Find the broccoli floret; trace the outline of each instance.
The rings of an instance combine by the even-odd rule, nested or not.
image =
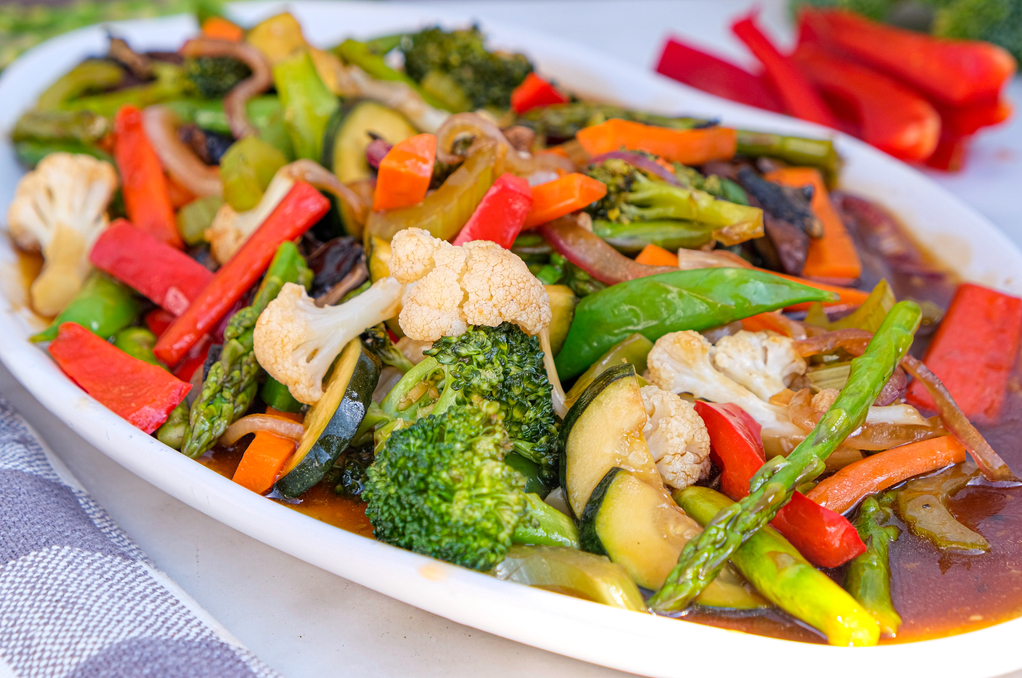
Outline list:
[[[479,570],[488,570],[503,559],[512,543],[512,536],[527,508],[523,476],[502,461],[512,446],[500,421],[500,404],[478,399],[473,403],[420,419],[410,426],[393,432],[377,453],[376,461],[368,470],[362,497],[368,504],[366,513],[379,540],[459,565]]]
[[[352,446],[347,449],[327,474],[323,481],[338,495],[359,498],[363,492],[367,476],[367,470],[374,460],[374,448],[371,438],[367,443],[357,446]]]
[[[470,328],[461,336],[440,338],[426,353],[446,367],[451,387],[459,392],[458,403],[478,397],[499,404],[500,415],[516,452],[541,466],[543,479],[548,482],[555,478],[558,457],[559,433],[551,398],[552,387],[547,377],[538,337],[528,335],[515,325],[506,322],[497,327],[479,326]]]
[[[484,36],[476,25],[469,29],[449,31],[434,27],[403,38],[401,44],[407,74],[431,93],[452,104],[452,108],[463,110],[488,107],[509,108],[511,93],[534,68],[525,55],[488,51],[484,44]]]
[[[534,275],[546,285],[567,285],[577,297],[581,298],[606,288],[605,284],[595,279],[584,270],[570,262],[565,257],[555,252],[549,256],[549,263],[543,265],[537,264]]]
[[[403,373],[407,373],[414,365],[391,340],[383,324],[381,324],[367,329],[360,337],[365,347],[375,354],[384,365],[395,367]]]
[[[201,97],[211,99],[219,99],[224,97],[232,88],[251,75],[251,69],[241,61],[230,57],[198,57],[186,60],[186,75],[189,81]]]

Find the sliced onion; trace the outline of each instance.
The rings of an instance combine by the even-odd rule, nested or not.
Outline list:
[[[266,414],[253,414],[241,418],[229,426],[220,438],[218,442],[226,447],[232,445],[246,435],[263,431],[300,442],[305,429],[301,423]]]
[[[909,374],[922,383],[936,404],[937,411],[943,424],[968,450],[985,477],[992,482],[1018,484],[1019,480],[1004,461],[993,449],[981,434],[963,413],[947,389],[935,374],[921,361],[910,355],[903,358],[902,365]]]
[[[927,423],[919,424],[866,423],[843,441],[842,445],[853,449],[871,451],[882,451],[906,444],[936,437],[946,433],[938,426],[934,426]],[[794,424],[808,433],[813,430],[825,412],[816,408],[812,404],[813,397],[809,389],[802,389],[794,395],[788,405],[788,412]]]
[[[392,148],[392,144],[381,138],[373,139],[367,146],[365,153],[367,163],[375,169],[378,169],[382,161]]]
[[[681,182],[676,178],[675,174],[655,161],[639,153],[627,151],[613,151],[593,157],[590,161],[590,164],[597,164],[609,159],[619,159],[639,169],[654,175],[675,186],[682,186]]]
[[[843,329],[814,336],[794,343],[794,348],[803,358],[823,354],[831,353],[841,348],[853,356],[862,355],[874,335],[866,330],[858,329]]]
[[[739,256],[727,250],[697,250],[681,249],[677,251],[678,261],[678,269],[687,270],[724,267],[743,268],[752,268],[751,264]]]
[[[312,160],[304,159],[293,162],[278,171],[296,181],[303,181],[319,189],[330,193],[346,203],[351,210],[356,221],[364,225],[369,207],[363,199],[348,186],[343,183],[331,172]]]
[[[550,340],[549,330],[549,326],[542,328],[538,335],[541,347],[544,353],[544,365],[547,373],[548,379],[553,388],[551,394],[553,408],[558,417],[563,419],[567,413],[568,409],[566,402],[566,396],[560,381],[556,368]]]
[[[420,94],[405,83],[396,81],[383,81],[373,78],[356,66],[352,65],[338,69],[338,86],[346,96],[360,96],[378,101],[404,115],[420,131],[434,134],[449,116],[447,112],[434,108],[424,101]]]
[[[144,109],[142,114],[144,130],[165,171],[179,184],[197,197],[222,196],[223,188],[218,169],[205,164],[190,147],[179,139],[177,132],[180,121],[174,112],[164,105],[153,105]]]
[[[601,282],[610,285],[629,280],[677,270],[673,267],[651,266],[640,264],[621,254],[601,238],[579,226],[576,220],[570,217],[562,217],[540,227],[541,232],[549,244],[572,263],[578,266]]]
[[[189,39],[181,49],[182,56],[191,57],[230,57],[245,63],[251,70],[252,74],[230,90],[223,100],[224,108],[232,134],[238,138],[254,135],[258,132],[248,119],[246,109],[247,101],[253,97],[268,90],[272,85],[272,76],[270,67],[264,55],[250,44],[204,38]]]
[[[468,136],[474,137],[473,146],[488,139],[494,141],[505,153],[505,162],[510,172],[522,177],[527,177],[540,170],[555,171],[559,169],[569,172],[576,172],[576,166],[572,161],[555,153],[531,154],[515,150],[499,128],[493,123],[476,113],[459,113],[449,117],[437,131],[437,159],[448,164],[456,164],[462,161],[463,157],[453,152],[453,146],[459,137]]]

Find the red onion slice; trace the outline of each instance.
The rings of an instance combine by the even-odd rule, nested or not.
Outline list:
[[[223,445],[228,446],[232,445],[246,435],[262,431],[264,431],[299,442],[304,432],[303,424],[275,416],[263,414],[253,414],[244,417],[231,424],[220,438],[218,442]]]
[[[613,151],[593,157],[590,161],[590,164],[597,164],[609,159],[619,159],[639,169],[654,175],[662,179],[667,183],[677,186],[683,186],[677,178],[672,172],[655,161],[641,154],[628,151]]]

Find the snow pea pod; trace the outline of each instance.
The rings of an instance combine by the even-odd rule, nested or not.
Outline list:
[[[147,328],[139,327],[128,327],[116,333],[113,338],[114,345],[129,355],[133,357],[159,367],[166,369],[164,365],[157,360],[153,352],[157,339],[156,335]]]
[[[559,376],[564,380],[576,376],[595,362],[614,345],[637,332],[653,342],[667,333],[684,330],[705,330],[768,311],[807,301],[826,301],[832,298],[830,294],[758,270],[734,268],[711,268],[668,272],[623,282],[587,296],[578,304],[572,325],[556,363]]]
[[[36,343],[55,340],[60,325],[69,322],[75,323],[106,339],[134,322],[139,314],[139,306],[130,288],[98,272],[93,272],[86,281],[79,292],[56,318],[47,329],[30,337],[30,341]]]

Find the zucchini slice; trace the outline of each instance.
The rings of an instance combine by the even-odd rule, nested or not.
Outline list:
[[[548,295],[552,314],[552,318],[549,329],[551,348],[554,356],[559,353],[570,328],[574,314],[574,310],[579,300],[574,294],[570,288],[564,285],[545,285],[545,289]]]
[[[646,608],[642,595],[623,568],[597,555],[563,547],[515,545],[511,547],[505,559],[493,569],[493,574],[499,579],[559,592],[627,610],[645,612]]]
[[[630,365],[620,365],[605,371],[590,384],[565,416],[561,434],[565,449],[561,462],[561,484],[566,490],[569,505],[576,517],[581,515],[594,489],[612,468],[619,467],[634,474],[640,480],[655,488],[663,489],[663,483],[642,432],[647,421],[647,417],[634,367]]]
[[[298,497],[318,483],[353,439],[367,410],[381,371],[381,364],[375,356],[363,347],[357,337],[347,345],[335,363],[328,377],[323,397],[309,409],[304,421],[305,430],[297,450],[285,467],[275,485],[276,492],[286,497]]]
[[[699,525],[682,511],[663,487],[656,488],[620,468],[611,468],[594,490],[580,521],[579,537],[581,549],[600,555],[607,555],[613,563],[621,565],[639,586],[653,590],[659,589],[677,563],[680,552],[689,539],[701,532]],[[770,606],[730,565],[696,599],[696,604],[709,607],[736,609],[753,609]]]
[[[372,171],[365,158],[365,151],[372,138],[369,133],[377,135],[393,145],[416,134],[416,129],[399,113],[377,102],[368,100],[358,100],[343,106],[334,114],[327,127],[323,155],[323,165],[335,173],[342,184],[372,177]]]

